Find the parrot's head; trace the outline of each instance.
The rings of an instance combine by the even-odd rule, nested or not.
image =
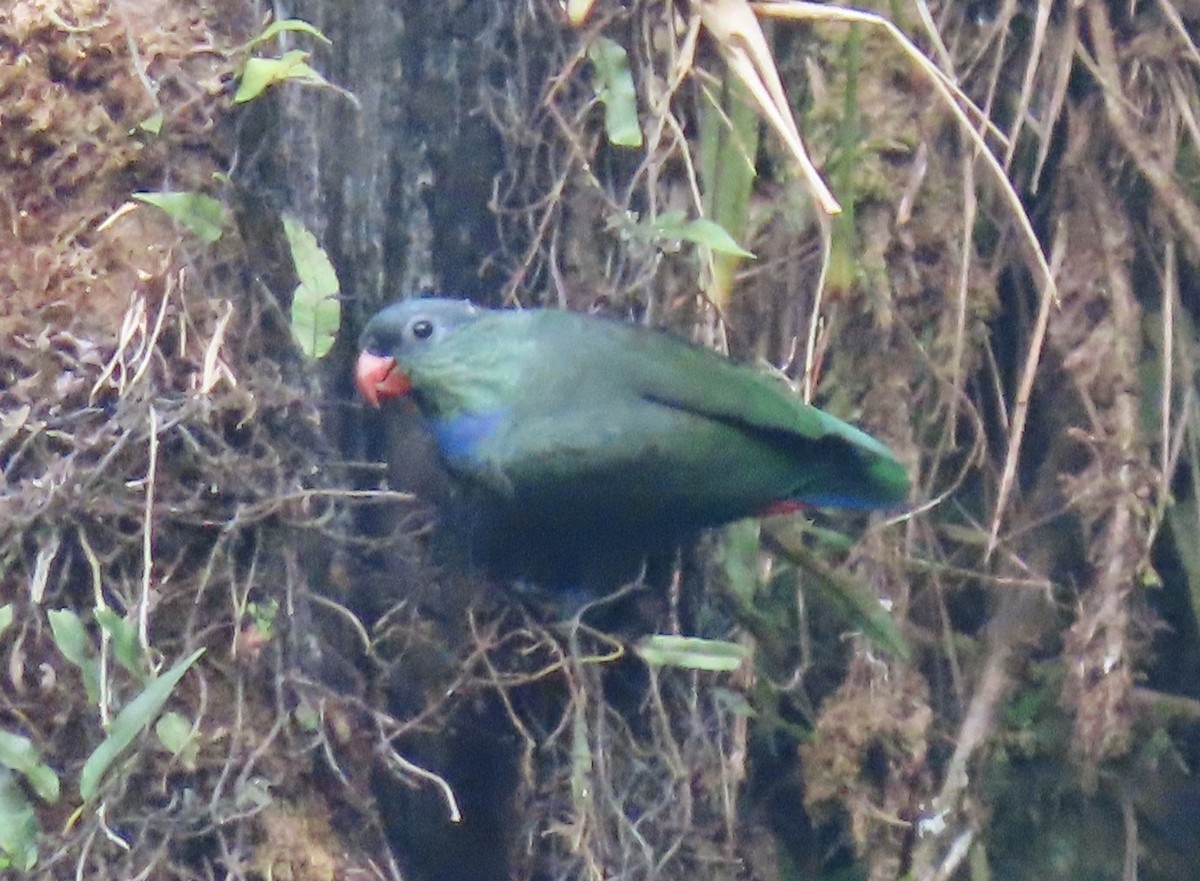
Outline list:
[[[366,401],[377,407],[384,401],[408,395],[414,388],[414,375],[421,375],[423,367],[436,365],[439,360],[437,353],[440,344],[462,326],[472,323],[482,312],[466,300],[428,298],[405,300],[383,309],[369,321],[360,338],[361,351],[356,366],[356,386]]]

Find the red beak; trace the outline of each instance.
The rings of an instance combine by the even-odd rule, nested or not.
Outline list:
[[[408,394],[411,389],[411,384],[408,379],[398,368],[395,359],[389,356],[379,356],[363,350],[358,359],[355,378],[356,386],[362,396],[373,406],[379,407],[381,402]]]

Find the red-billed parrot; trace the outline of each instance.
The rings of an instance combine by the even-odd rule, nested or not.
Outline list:
[[[478,512],[472,550],[477,560],[501,575],[576,586],[604,580],[649,553],[668,548],[704,528],[801,505],[865,509],[896,507],[905,501],[909,488],[906,470],[883,444],[861,431],[799,400],[783,383],[667,333],[632,324],[555,309],[491,310],[457,299],[409,299],[385,308],[370,320],[362,335],[355,384],[373,406],[403,396],[413,402],[430,428],[447,471],[466,489]]]

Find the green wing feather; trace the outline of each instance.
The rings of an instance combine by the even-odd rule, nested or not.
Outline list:
[[[905,470],[882,444],[854,427],[796,400],[780,383],[756,371],[668,335],[640,327],[549,310],[495,314],[473,326],[461,354],[484,347],[485,339],[508,335],[537,341],[508,364],[513,380],[523,393],[511,401],[513,419],[479,451],[488,469],[508,475],[515,485],[541,481],[546,494],[562,493],[565,485],[582,495],[613,494],[612,503],[650,509],[665,502],[679,506],[695,520],[718,520],[747,514],[785,498],[865,507],[898,504],[909,492]]]
[[[782,383],[751,367],[737,364],[709,350],[694,346],[662,333],[616,325],[608,329],[620,332],[635,331],[629,336],[642,338],[646,345],[614,346],[614,355],[620,358],[620,366],[642,396],[668,406],[677,407],[714,419],[736,423],[753,430],[790,434],[811,441],[833,436],[887,458],[893,457],[887,448],[869,435],[840,420],[795,399]]]

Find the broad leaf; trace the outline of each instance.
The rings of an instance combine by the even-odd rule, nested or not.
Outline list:
[[[225,209],[221,202],[210,196],[197,192],[138,192],[133,194],[133,198],[158,208],[210,245],[220,239],[227,225]]]
[[[686,221],[684,211],[671,211],[661,214],[651,225],[651,229],[657,239],[679,242],[685,241],[705,246],[718,253],[754,258],[754,254],[740,247],[736,241],[723,227],[711,220],[700,218]]]
[[[0,764],[23,775],[43,801],[53,804],[58,801],[60,790],[59,778],[52,768],[42,762],[38,750],[28,738],[0,729]]]
[[[333,266],[313,235],[297,219],[284,215],[282,221],[300,283],[293,295],[291,314],[291,325],[294,336],[301,348],[309,357],[321,358],[332,348],[340,323],[340,303],[337,298],[340,288]]]
[[[596,97],[605,105],[605,123],[607,136],[611,143],[618,146],[639,147],[643,144],[643,137],[638,118],[636,92],[626,51],[620,44],[606,37],[599,36],[588,46],[587,55],[593,66],[595,81]]]
[[[317,27],[306,21],[299,19],[282,19],[272,23],[265,28],[262,33],[249,42],[247,48],[252,48],[268,41],[283,32],[295,32],[304,33],[314,37],[328,45],[332,45],[332,41]]]
[[[643,638],[635,645],[635,651],[646,663],[656,666],[670,666],[688,669],[729,672],[737,669],[750,653],[746,646],[726,641],[658,634]]]
[[[165,673],[151,681],[142,692],[120,711],[112,722],[108,735],[86,760],[80,775],[79,790],[85,802],[95,801],[103,774],[137,736],[155,720],[183,675],[204,653],[204,649],[198,649],[189,656],[179,661]]]
[[[233,100],[235,104],[248,102],[256,98],[269,87],[275,84],[287,81],[295,81],[318,85],[330,85],[327,81],[307,64],[308,53],[298,50],[290,50],[279,58],[249,58],[242,70],[238,88]]]
[[[39,827],[33,808],[13,774],[5,768],[0,768],[0,870],[12,868],[22,873],[27,873],[36,865],[38,857],[37,842]]]
[[[80,670],[86,692],[90,701],[97,702],[99,694],[99,669],[95,654],[95,646],[82,621],[76,613],[68,609],[60,609],[47,611],[54,643],[64,657]]]
[[[98,624],[110,636],[113,654],[120,665],[129,673],[144,681],[146,674],[146,666],[138,640],[137,627],[135,623],[125,619],[109,607],[96,608],[95,615]]]

